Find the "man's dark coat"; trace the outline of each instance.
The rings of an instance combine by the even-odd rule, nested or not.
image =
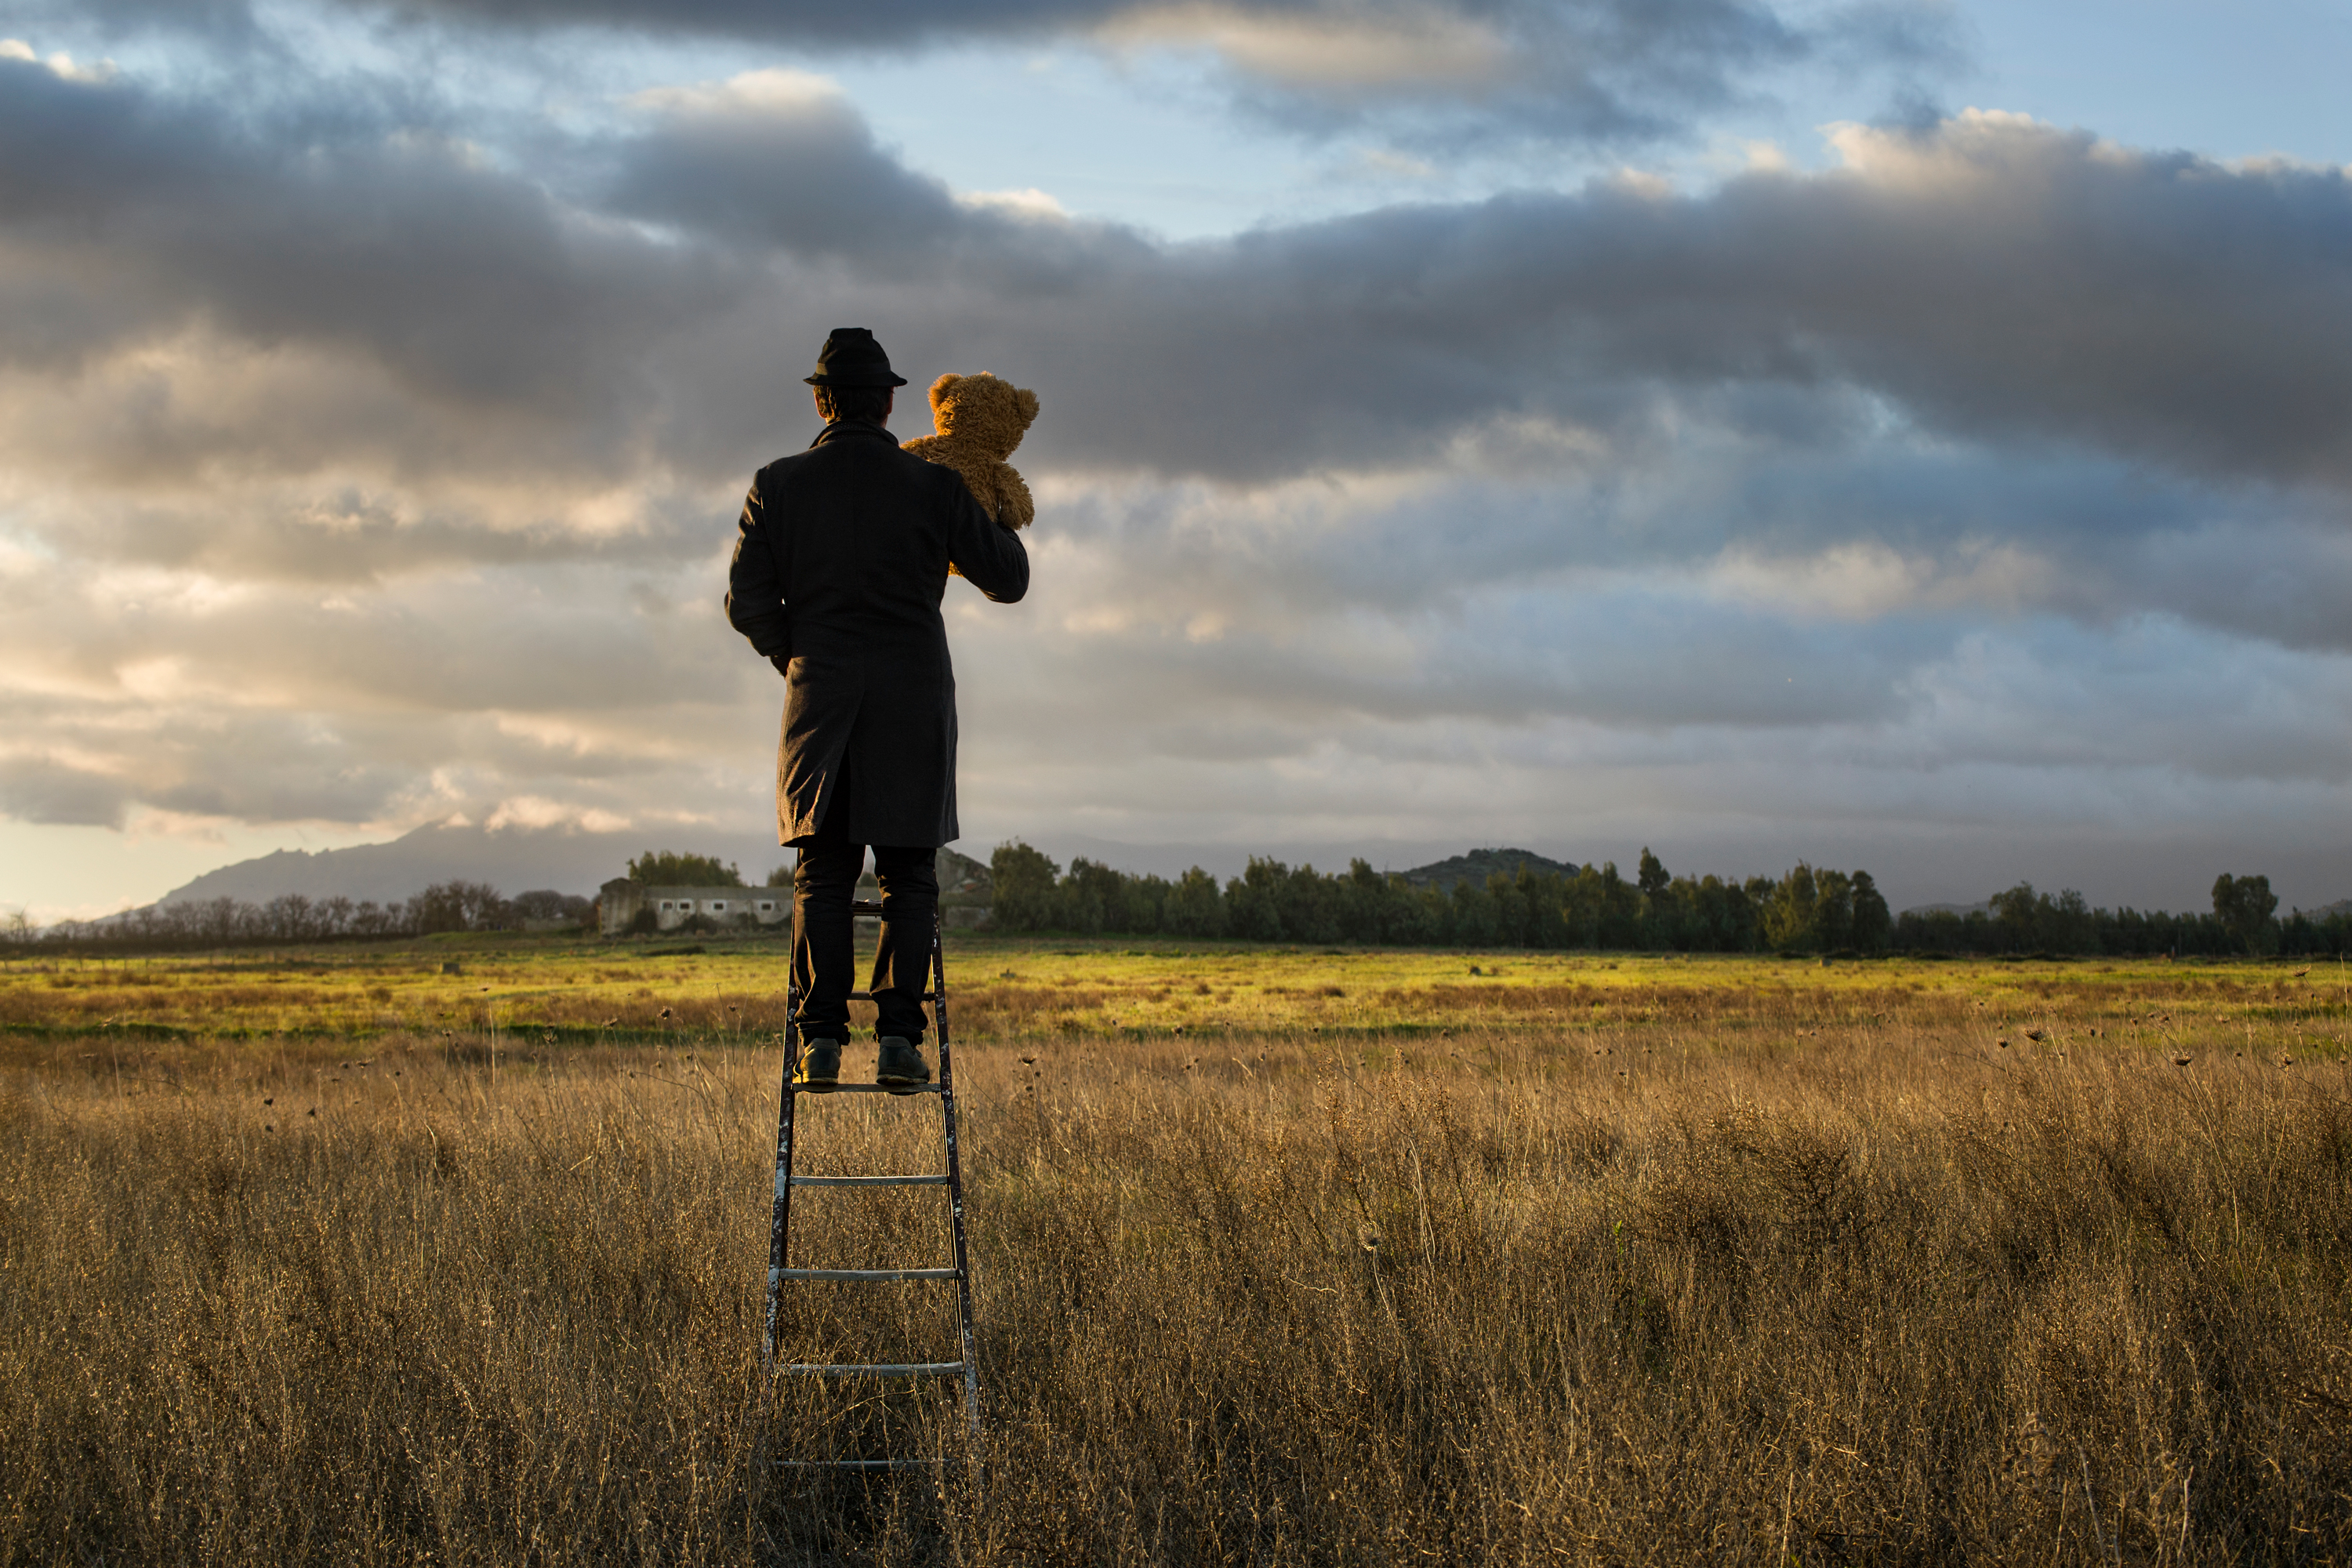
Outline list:
[[[730,622],[788,678],[776,785],[780,843],[812,837],[829,810],[845,812],[851,843],[935,847],[959,837],[955,789],[957,731],[953,676],[940,607],[950,564],[992,601],[1020,600],[1028,584],[1028,559],[1017,534],[991,521],[956,472],[904,452],[885,427],[864,421],[831,423],[808,450],[772,462],[756,474],[742,511],[726,603]],[[847,794],[835,802],[846,769]]]

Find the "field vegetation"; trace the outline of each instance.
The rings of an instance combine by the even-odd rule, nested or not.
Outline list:
[[[1641,1023],[1747,1034],[1899,1016],[1916,1026],[2023,1028],[2057,1018],[2139,1042],[2221,1043],[2332,1026],[2352,1009],[2352,971],[2342,961],[1949,960],[1933,954],[1828,961],[1809,956],[1444,951],[998,936],[950,931],[951,1022],[975,1037],[1015,1041],[1081,1036],[1137,1040],[1206,1034],[1304,1031],[1382,1042],[1465,1027],[1559,1032]],[[148,1037],[480,1037],[501,1044],[653,1043],[688,1037],[772,1037],[782,1026],[787,950],[782,938],[620,942],[455,933],[425,941],[182,954],[80,957],[22,950],[0,961],[0,1030],[19,1035],[117,1033]]]
[[[768,1383],[757,1357],[782,963],[773,948],[498,941],[8,966],[0,981],[0,1562],[1122,1563],[1802,1562],[2324,1563],[2352,1556],[2352,1101],[2342,978],[2276,964],[1854,963],[966,939],[951,949],[987,1426],[971,1450],[950,1389]],[[788,1297],[785,1344],[807,1360],[952,1357],[944,1287],[809,1285]],[[806,1191],[796,1263],[934,1265],[946,1256],[937,1194]],[[804,1171],[937,1169],[931,1102],[856,1096],[809,1108]],[[980,1463],[852,1478],[779,1467],[780,1458],[892,1451]]]

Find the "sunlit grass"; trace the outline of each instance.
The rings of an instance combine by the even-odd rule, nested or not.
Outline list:
[[[2062,1028],[2070,1039],[2243,1050],[2250,1031],[2324,1032],[2352,1009],[2352,980],[2338,964],[1876,960],[1245,947],[1234,944],[993,938],[957,932],[950,943],[951,1021],[973,1039],[1127,1038],[1273,1034],[1403,1038],[1471,1027],[1544,1033],[1635,1026],[1706,1033],[1925,1027],[1969,1027],[1990,1036]],[[472,938],[404,944],[105,960],[19,956],[0,963],[0,1026],[26,1032],[105,1030],[194,1035],[483,1036],[546,1046],[710,1034],[751,1042],[781,1029],[785,953],[781,942],[584,942]]]

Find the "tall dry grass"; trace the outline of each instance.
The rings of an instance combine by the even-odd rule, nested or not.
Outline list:
[[[525,1563],[2328,1562],[2352,1555],[2352,1109],[2337,1062],[2170,1053],[2080,1040],[1994,1050],[1973,1032],[1843,1026],[1727,1046],[1654,1026],[1549,1038],[1473,1032],[1369,1053],[1306,1037],[967,1048],[961,1054],[989,1432],[978,1471],[819,1478],[769,1463],[792,1454],[961,1451],[951,1390],[761,1384],[755,1366],[774,1061],[709,1039],[659,1051],[500,1054],[416,1037],[352,1050],[16,1045],[0,1097],[0,1563]],[[810,1359],[953,1354],[942,1286],[796,1290],[786,1340]],[[802,1193],[798,1262],[936,1263],[946,1256],[936,1194]],[[932,1102],[843,1097],[808,1110],[803,1170],[936,1169]]]

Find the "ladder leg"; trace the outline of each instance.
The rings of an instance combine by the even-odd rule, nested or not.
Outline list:
[[[942,916],[935,912],[931,943],[935,1026],[939,1045],[942,1110],[960,1332],[968,1425],[975,1440],[981,1432],[971,1290],[951,1063],[947,987],[944,975]]]
[[[790,1208],[795,1107],[798,1096],[793,1091],[799,1062],[801,1040],[797,1024],[797,985],[788,968],[787,987],[787,1015],[783,1036],[782,1068],[771,1221],[770,1252],[761,1347],[762,1369],[772,1369],[776,1355],[782,1273],[788,1262]]]

